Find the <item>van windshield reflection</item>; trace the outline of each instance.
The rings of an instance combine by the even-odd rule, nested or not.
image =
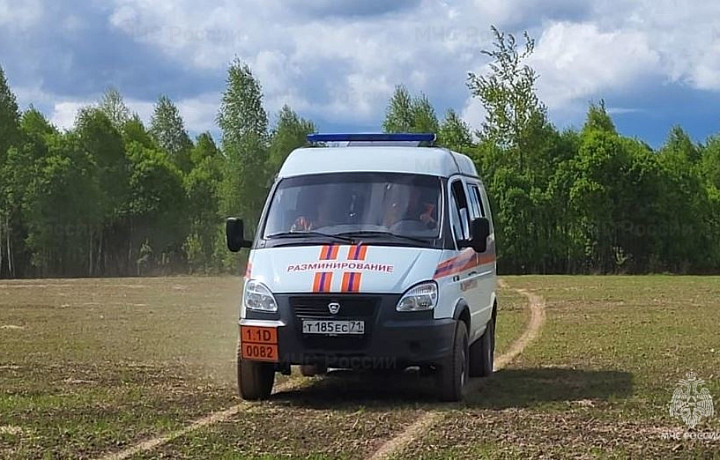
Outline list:
[[[343,173],[293,177],[282,180],[278,185],[268,209],[266,223],[263,234],[265,239],[292,238],[299,236],[315,237],[322,236],[333,238],[352,237],[358,239],[365,237],[375,240],[384,236],[395,241],[403,237],[408,241],[425,242],[439,238],[441,227],[441,215],[442,191],[440,178],[432,176],[390,173]]]

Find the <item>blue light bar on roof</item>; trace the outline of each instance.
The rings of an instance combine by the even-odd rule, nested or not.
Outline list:
[[[329,142],[426,142],[431,143],[435,141],[436,137],[435,133],[329,133],[325,134],[319,133],[316,133],[307,135],[307,140],[312,143]]]

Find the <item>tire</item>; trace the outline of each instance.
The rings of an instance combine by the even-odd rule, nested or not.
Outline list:
[[[268,399],[271,394],[275,376],[274,364],[242,360],[238,355],[237,365],[238,381],[238,388],[239,396],[245,400],[263,400]]]
[[[323,365],[317,364],[312,364],[308,365],[300,365],[300,372],[302,376],[306,377],[310,377],[327,374],[327,367]]]
[[[495,319],[494,316],[488,322],[482,337],[470,346],[470,377],[488,377],[493,374],[495,341]]]
[[[467,327],[463,321],[458,321],[456,327],[452,354],[440,367],[437,375],[440,400],[448,402],[455,402],[463,399],[469,372],[469,357],[468,336]]]

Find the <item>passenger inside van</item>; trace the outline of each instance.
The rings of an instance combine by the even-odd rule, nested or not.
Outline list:
[[[438,224],[436,219],[437,213],[436,207],[437,197],[423,196],[421,187],[400,187],[396,186],[389,192],[389,198],[386,202],[386,210],[385,214],[384,225],[388,227],[405,224],[405,226],[418,222],[423,224],[428,228],[432,229]]]

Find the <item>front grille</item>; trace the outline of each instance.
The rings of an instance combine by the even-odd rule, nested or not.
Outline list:
[[[349,295],[323,296],[293,296],[289,298],[289,304],[295,318],[298,332],[300,338],[308,350],[316,350],[320,352],[345,352],[360,351],[368,344],[380,305],[380,297]],[[326,319],[349,320],[361,320],[365,322],[365,333],[361,335],[336,335],[302,334],[302,319]],[[340,303],[340,308],[337,314],[330,313],[328,304],[332,302]]]
[[[313,296],[301,297],[290,297],[290,306],[296,317],[331,318],[365,319],[374,317],[377,309],[378,302],[378,298],[368,297],[347,297]],[[340,304],[340,309],[337,314],[332,314],[329,310],[328,304],[332,302],[336,302]]]

